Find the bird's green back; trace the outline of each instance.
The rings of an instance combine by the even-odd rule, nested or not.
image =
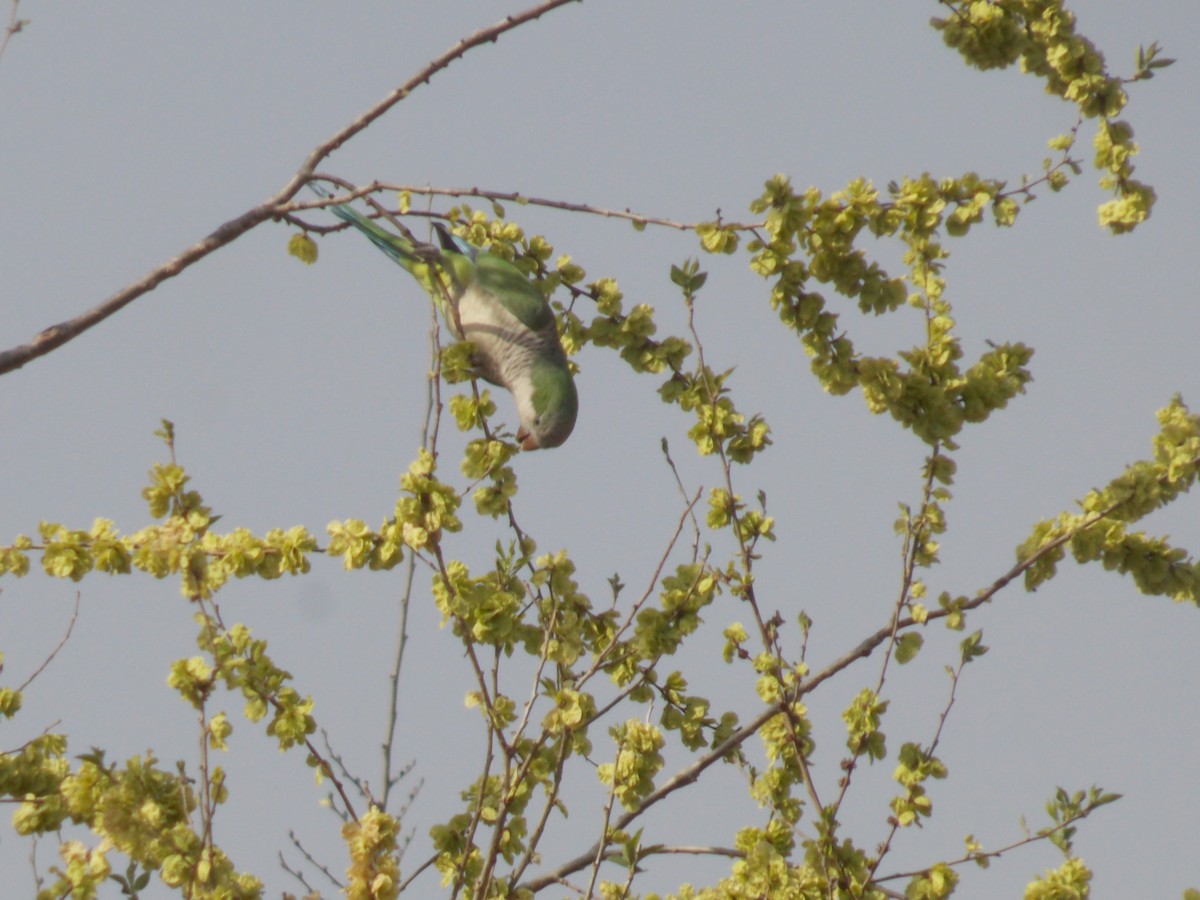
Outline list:
[[[553,326],[553,314],[542,292],[511,262],[484,250],[475,250],[470,256],[448,246],[439,249],[429,245],[418,245],[410,235],[393,233],[346,204],[329,207],[333,213],[359,230],[390,258],[405,269],[435,301],[451,329],[457,331],[456,318],[447,307],[447,303],[454,303],[473,282],[492,295],[528,329],[539,332]],[[446,242],[468,247],[464,242],[450,238],[447,232]]]
[[[554,316],[542,292],[511,262],[486,251],[479,251],[474,260],[475,278],[479,287],[495,295],[502,303],[524,326],[532,331],[539,332],[554,326]]]

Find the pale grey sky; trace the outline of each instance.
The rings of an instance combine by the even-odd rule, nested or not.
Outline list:
[[[880,186],[923,171],[1007,178],[1038,172],[1048,139],[1073,125],[1075,111],[1017,72],[970,72],[926,24],[937,3],[626,1],[570,5],[458,61],[321,166],[341,178],[511,190],[686,220],[739,217],[774,172],[831,193],[861,174]],[[149,523],[140,487],[164,450],[152,434],[162,416],[177,423],[179,459],[227,527],[304,526],[322,536],[330,519],[383,519],[418,445],[428,358],[428,308],[417,286],[361,239],[323,239],[319,264],[305,268],[285,253],[291,227],[265,225],[149,294],[84,336],[0,382],[0,543],[49,519],[82,529],[103,514],[129,533]],[[520,8],[516,1],[443,4],[66,5],[24,0],[19,13],[33,21],[0,60],[0,349],[88,308],[279,188],[309,150],[466,34]],[[1159,40],[1178,64],[1132,89],[1127,116],[1143,149],[1136,174],[1160,193],[1151,222],[1118,240],[1095,224],[1102,193],[1090,168],[1059,196],[1043,195],[1009,232],[985,227],[950,245],[949,292],[969,356],[991,341],[1021,340],[1037,348],[1029,391],[983,426],[965,431],[941,564],[928,576],[932,592],[972,593],[1001,575],[1029,530],[1149,452],[1155,413],[1177,390],[1200,411],[1197,111],[1200,20],[1193,0],[1077,2],[1079,25],[1126,74],[1138,44]],[[1120,576],[1066,562],[1060,577],[1031,596],[1014,587],[970,619],[993,651],[967,672],[941,746],[951,779],[930,787],[936,813],[924,831],[900,834],[892,870],[958,856],[967,831],[994,847],[1020,838],[1020,816],[1036,829],[1053,788],[1101,785],[1126,797],[1081,825],[1076,848],[1096,872],[1096,896],[1173,897],[1200,878],[1191,856],[1197,813],[1197,610],[1142,596]],[[887,419],[869,416],[859,395],[828,398],[810,375],[799,343],[775,323],[764,284],[738,256],[701,259],[710,276],[696,313],[710,366],[730,368],[738,407],[766,415],[776,446],[738,478],[744,496],[765,489],[780,539],[761,560],[759,594],[791,622],[802,608],[815,620],[809,659],[827,663],[885,622],[900,583],[895,504],[918,500],[922,445]],[[78,586],[37,576],[0,583],[0,639],[7,685],[19,684],[60,639],[79,589],[82,612],[72,639],[30,690],[0,744],[11,749],[60,719],[75,754],[100,744],[117,760],[152,748],[162,760],[195,759],[194,712],[165,685],[170,661],[194,654],[192,612],[173,581],[91,575]],[[583,592],[603,604],[612,572],[643,590],[679,513],[678,494],[658,448],[665,435],[689,487],[716,484],[718,469],[686,443],[689,420],[610,354],[589,346],[579,357],[580,423],[564,448],[517,458],[519,519],[544,550],[569,549]],[[400,574],[344,573],[338,560],[317,560],[309,578],[229,585],[220,596],[225,619],[249,623],[316,702],[315,716],[353,768],[377,782]],[[462,705],[470,674],[426,591],[417,592],[402,683],[400,755],[426,783],[404,824],[417,832],[406,870],[427,855],[427,827],[454,812],[477,763],[478,714]],[[341,872],[339,831],[297,753],[281,756],[232,699],[231,803],[218,820],[218,841],[274,895],[300,889],[276,865],[290,828]],[[668,268],[699,251],[689,235],[509,204],[509,216],[659,313],[660,332],[682,334],[686,317]],[[932,735],[958,637],[936,627],[917,662],[890,673],[889,748]],[[723,804],[746,803],[736,778],[726,772],[650,822],[668,839],[730,844]],[[868,661],[809,698],[817,728],[817,776],[832,785],[844,746],[840,711],[878,669]],[[715,663],[722,627],[746,615],[727,597],[709,609],[696,650],[716,705],[758,709],[748,673]],[[964,874],[963,897],[1017,897],[1032,875],[1059,863],[1055,849],[1041,844]],[[860,773],[842,821],[864,846],[883,837],[894,757]],[[870,352],[892,352],[921,338],[915,314],[867,321],[828,292],[845,325]],[[583,771],[568,822],[552,846],[572,855],[597,836],[603,793]],[[33,892],[26,843],[0,831],[0,880],[15,897]],[[1200,537],[1194,496],[1147,525],[1195,551]],[[483,569],[500,529],[473,519],[449,552]],[[643,883],[644,891],[717,880],[726,864],[689,863]],[[463,437],[444,436],[446,478]],[[1085,123],[1077,153],[1090,164],[1091,127]],[[500,418],[515,421],[509,398],[498,396]],[[47,841],[37,853],[43,871],[54,855]],[[414,894],[439,894],[432,876]]]

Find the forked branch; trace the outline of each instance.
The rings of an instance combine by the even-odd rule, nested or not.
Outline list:
[[[0,375],[13,371],[67,343],[114,314],[133,301],[264,222],[281,217],[282,207],[309,181],[319,164],[358,133],[364,130],[433,76],[476,47],[496,41],[500,36],[561,6],[583,0],[544,0],[524,11],[508,17],[463,39],[428,64],[410,79],[325,141],[314,147],[294,174],[279,191],[255,207],[221,225],[204,238],[117,292],[101,303],[66,321],[45,328],[27,342],[0,352]]]

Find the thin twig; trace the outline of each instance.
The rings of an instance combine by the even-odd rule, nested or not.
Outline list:
[[[694,231],[702,222],[686,222],[660,217],[636,213],[628,208],[617,210],[594,206],[590,204],[530,196],[519,192],[488,190],[475,187],[464,188],[420,186],[382,183],[377,186],[381,189],[426,196],[475,197],[495,201],[506,201],[522,205],[537,206],[610,218],[624,219],[639,225],[655,225],[682,231]],[[746,224],[721,222],[722,228],[735,231],[747,231],[763,227],[763,223]]]
[[[667,439],[664,435],[661,439],[661,451],[674,477],[676,484],[683,499],[688,508],[693,531],[693,549],[692,558],[694,562],[699,557],[699,548],[701,537],[701,531],[694,511],[695,499],[689,502],[687,493],[675,463],[669,452],[669,445]],[[697,494],[697,501],[703,489],[702,485]]]
[[[414,880],[433,864],[434,866],[441,853],[434,853],[415,868],[409,876],[400,884],[398,893],[402,894]]]
[[[27,678],[16,690],[17,694],[23,692],[47,667],[70,638],[72,631],[78,617],[80,605],[80,594],[77,590],[73,611],[65,632],[58,643],[42,663]]]
[[[1051,828],[1047,828],[993,851],[988,851],[966,854],[957,859],[944,863],[947,867],[956,867],[965,863],[998,858],[1004,854],[1020,847],[1043,840],[1085,818],[1099,807],[1091,806],[1079,814],[1067,819]],[[873,880],[872,885],[878,885],[883,882],[929,874],[929,868],[904,872],[891,873]]]
[[[393,786],[410,770],[411,766],[399,773],[393,775],[393,754],[398,723],[398,693],[402,661],[407,643],[407,622],[409,605],[412,594],[416,560],[414,555],[409,554],[404,588],[400,597],[400,612],[397,630],[397,646],[392,668],[389,678],[389,708],[386,738],[382,746],[383,757],[383,782],[381,807],[386,810]]]
[[[624,748],[624,742],[619,740],[613,762],[613,778],[604,807],[601,838],[595,844],[596,850],[584,896],[589,898],[593,896],[593,891],[598,878],[601,865],[604,861],[607,848],[610,846],[612,833],[609,827],[620,776],[619,772],[620,758]]]
[[[956,693],[963,670],[970,658],[964,655],[955,668],[946,667],[952,681],[948,699],[940,714],[937,728],[929,747],[921,753],[926,760],[933,758],[940,740],[949,715],[956,702]],[[883,860],[890,850],[891,844],[902,825],[895,816],[889,816],[889,831],[884,840],[880,843],[874,859],[869,866],[867,881],[872,881]]]
[[[0,58],[2,58],[12,36],[22,31],[25,26],[29,24],[29,20],[23,19],[17,20],[17,13],[20,0],[12,0],[10,15],[3,37],[0,41]]]
[[[926,459],[925,476],[919,512],[915,516],[908,514],[902,556],[902,579],[900,592],[892,609],[890,617],[890,633],[884,653],[874,693],[876,698],[881,698],[885,684],[887,672],[896,646],[899,633],[899,624],[904,609],[911,602],[911,594],[918,566],[918,557],[926,541],[929,526],[926,521],[933,500],[935,463],[941,452],[940,445],[935,443],[932,455]],[[840,809],[847,794],[859,761],[866,750],[865,742],[860,744],[851,756],[841,763],[845,774],[840,781],[838,796],[831,805],[834,810]]]
[[[201,696],[198,710],[201,795],[200,809],[203,828],[201,836],[202,845],[210,855],[213,850],[213,829],[216,806],[213,800],[211,773],[209,762],[209,719],[207,715],[207,705],[208,689]]]
[[[510,883],[518,882],[528,867],[538,856],[537,849],[551,813],[557,804],[559,792],[562,785],[562,777],[566,759],[571,747],[570,735],[563,735],[560,739],[554,776],[545,787],[546,796],[543,808],[526,844],[525,854],[509,876]]]
[[[289,839],[295,847],[309,863],[319,870],[330,882],[340,890],[345,888],[344,883],[334,876],[328,867],[316,860],[312,854],[304,846],[296,835],[294,830],[289,830],[288,835]]]
[[[724,441],[718,440],[714,445],[720,460],[730,507],[731,528],[737,542],[743,576],[743,597],[750,606],[758,627],[764,650],[774,659],[771,673],[781,686],[789,683],[782,664],[783,653],[779,643],[778,612],[770,620],[764,620],[757,596],[753,574],[756,546],[760,536],[756,533],[748,540],[743,533],[733,480],[732,467]],[[789,738],[794,750],[797,769],[809,798],[820,816],[826,809],[819,796],[804,751],[804,740],[797,730],[794,700],[798,700],[801,693],[798,685],[787,692],[794,697],[784,697],[777,705],[778,711],[784,716]],[[701,375],[715,418],[720,392],[710,381],[703,344],[695,324],[695,296],[688,292],[684,297],[688,315],[688,328],[696,348],[697,358],[697,372]],[[765,494],[760,492],[760,505],[765,509]]]
[[[639,852],[640,858],[655,855],[698,855],[721,856],[732,858],[745,858],[746,852],[738,849],[714,846],[682,845],[663,845],[659,844],[640,848]]]
[[[35,834],[31,836],[31,847],[29,856],[29,860],[32,870],[35,883],[35,887],[39,892],[44,884],[44,880],[38,869],[36,854],[38,845],[38,836]]]
[[[294,869],[289,865],[281,850],[278,855],[280,865],[283,870],[301,883],[308,892],[310,896],[315,893],[317,893],[310,883],[306,879],[303,874],[298,868]]]
[[[327,731],[323,728],[320,729],[322,740],[329,758],[336,764],[343,777],[355,787],[361,797],[367,801],[369,805],[379,805],[371,791],[368,783],[353,774],[346,765],[343,759],[333,748]]]
[[[623,623],[613,634],[607,646],[598,654],[587,671],[577,679],[576,688],[582,688],[606,663],[611,664],[615,661],[610,658],[613,648],[617,646],[624,634],[634,625],[637,615],[648,600],[659,582],[664,568],[672,553],[687,519],[691,515],[702,494],[701,487],[687,504],[680,516],[664,551],[660,556],[655,569],[642,596],[634,603],[628,612]],[[701,572],[697,574],[697,581],[705,573]],[[599,717],[599,713],[591,721]]]
[[[0,750],[0,757],[12,757],[22,753],[36,742],[50,734],[52,729],[61,724],[61,718],[44,727],[40,735],[29,739],[20,745],[12,749]],[[41,802],[45,798],[29,797],[14,797],[0,798],[0,802],[29,803]]]

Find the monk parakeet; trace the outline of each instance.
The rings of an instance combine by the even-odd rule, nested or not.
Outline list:
[[[394,234],[347,205],[334,205],[332,212],[358,229],[395,262],[411,274],[435,302],[448,329],[456,339],[470,341],[474,347],[474,363],[481,377],[508,390],[515,399],[520,422],[516,437],[524,450],[560,446],[572,432],[578,411],[577,391],[558,335],[553,312],[540,290],[511,262],[470,244],[449,232],[439,221],[434,223],[440,246],[420,243],[410,233]]]

